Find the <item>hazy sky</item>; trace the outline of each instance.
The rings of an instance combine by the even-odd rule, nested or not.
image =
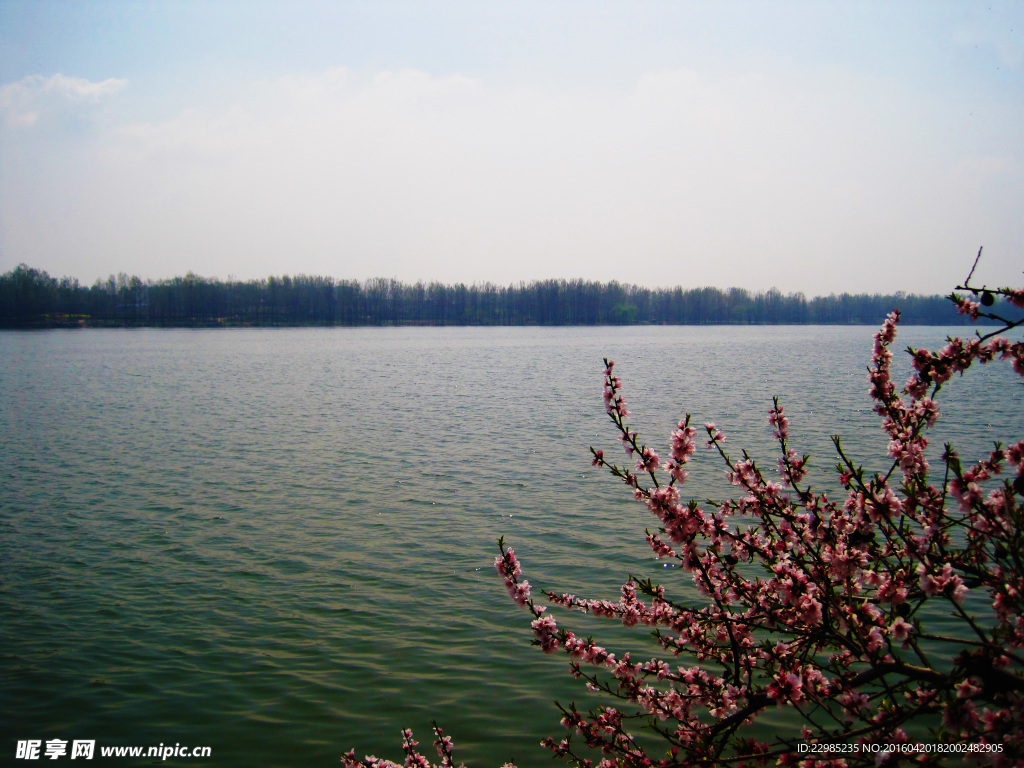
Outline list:
[[[0,4],[0,273],[21,262],[87,282],[121,271],[151,279],[183,274],[247,278],[281,273],[499,283],[574,277],[658,285],[776,288],[815,295],[841,291],[945,293],[964,277],[979,246],[986,248],[979,276],[991,283],[1021,284],[1024,248],[1024,1],[734,2],[532,2],[315,2],[308,0],[101,1],[3,0]]]

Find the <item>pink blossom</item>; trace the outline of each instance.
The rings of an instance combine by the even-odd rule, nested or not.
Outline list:
[[[956,296],[954,299],[959,313],[970,316],[972,320],[977,320],[979,313],[981,309],[981,305],[977,302]]]
[[[803,697],[803,682],[797,674],[791,672],[777,676],[773,682],[768,685],[767,690],[768,696],[772,699],[777,701],[781,705],[787,700],[794,702],[799,702]]]
[[[949,596],[956,602],[961,603],[968,590],[961,577],[953,572],[951,564],[946,562],[938,572],[929,569],[927,565],[922,562],[917,568],[917,572],[920,576],[919,585],[927,595],[932,596],[943,594]]]
[[[661,466],[659,455],[645,446],[642,450],[636,464],[636,472],[651,472],[657,469]]]
[[[969,678],[956,685],[957,697],[963,699],[973,698],[982,692],[982,688],[978,683],[980,682],[975,678]]]
[[[789,420],[783,413],[782,407],[777,405],[769,411],[769,424],[775,428],[773,434],[777,440],[788,440],[788,432]]]
[[[695,440],[696,430],[688,424],[688,420],[680,421],[677,428],[671,434],[672,441],[671,448],[671,458],[680,464],[685,464],[691,455],[695,452],[696,446]]]
[[[544,651],[548,653],[551,653],[558,649],[557,630],[557,625],[554,619],[549,615],[544,615],[532,621],[531,625],[538,640]]]
[[[1020,441],[1010,446],[1007,450],[1007,457],[1011,464],[1018,468],[1024,467],[1024,441]]]
[[[891,378],[899,312],[892,312],[875,335],[868,378],[870,396],[888,441],[888,463],[869,471],[853,463],[838,440],[840,498],[803,484],[808,460],[790,447],[791,422],[776,400],[769,414],[781,484],[765,478],[762,457],[728,455],[716,424],[707,421],[708,446],[718,451],[737,496],[726,500],[684,499],[679,494],[696,441],[689,415],[671,432],[670,456],[666,464],[623,423],[628,416],[612,361],[605,360],[604,398],[610,421],[635,464],[618,467],[593,448],[593,465],[607,467],[656,518],[659,528],[645,537],[657,558],[672,558],[672,574],[685,580],[666,587],[638,577],[623,584],[617,601],[544,592],[548,603],[651,631],[662,653],[635,663],[628,652],[618,657],[589,637],[559,627],[543,606],[536,605],[515,553],[505,548],[494,563],[514,601],[529,611],[535,643],[548,653],[565,653],[571,674],[596,695],[614,697],[617,705],[584,712],[562,707],[563,724],[575,737],[542,742],[554,754],[579,765],[599,768],[684,765],[797,765],[818,768],[891,763],[909,756],[878,752],[845,757],[796,753],[793,733],[780,730],[774,744],[755,741],[750,727],[769,733],[761,716],[767,703],[791,709],[780,722],[796,722],[804,743],[832,741],[845,722],[863,744],[908,742],[907,729],[940,713],[949,738],[963,743],[1004,745],[1008,764],[1024,750],[1024,719],[1021,715],[1019,649],[1024,646],[1024,576],[1020,568],[1019,501],[1024,494],[1024,441],[1015,441],[968,466],[950,445],[942,451],[940,471],[929,474],[927,434],[941,412],[937,401],[946,384],[975,365],[1002,361],[1024,376],[1024,345],[993,334],[950,340],[940,350],[910,350],[913,373],[901,394]],[[403,736],[407,765],[431,768],[408,731]],[[669,741],[655,753],[629,731],[644,726]],[[976,296],[997,293],[1024,307],[1024,293],[967,286]],[[442,768],[451,767],[451,740],[435,730]],[[369,756],[362,763],[346,752],[341,761],[347,768],[395,765]],[[936,613],[970,623],[963,632],[934,626]],[[959,298],[961,312],[977,317],[979,304]],[[1008,463],[1020,476],[1016,481],[999,478]],[[967,609],[968,582],[979,597]]]
[[[867,648],[871,652],[875,652],[882,648],[884,641],[880,628],[876,626],[877,627],[872,627],[868,634],[867,639],[868,639]]]

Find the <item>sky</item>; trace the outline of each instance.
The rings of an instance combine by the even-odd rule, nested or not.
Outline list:
[[[0,273],[21,263],[87,283],[121,272],[154,280],[192,272],[208,277],[248,279],[280,274],[500,284],[555,278],[626,282],[648,286],[776,288],[786,293],[946,293],[964,279],[980,246],[979,283],[1021,286],[1024,251],[1024,2],[864,0],[665,2],[590,0],[316,2],[312,0],[0,0]]]

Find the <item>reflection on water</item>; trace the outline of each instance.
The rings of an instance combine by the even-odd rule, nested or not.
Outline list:
[[[552,700],[588,702],[588,694],[566,675],[566,663],[530,647],[527,617],[509,601],[492,567],[498,535],[516,547],[534,585],[611,598],[628,573],[655,576],[685,595],[687,581],[652,558],[641,533],[652,522],[621,486],[591,468],[587,448],[617,446],[600,398],[602,355],[616,359],[636,428],[659,450],[685,410],[724,429],[734,450],[772,458],[767,411],[777,393],[793,421],[794,448],[812,454],[820,483],[832,487],[832,432],[840,432],[851,453],[879,469],[886,441],[867,400],[865,373],[873,329],[860,327],[530,328],[65,331],[0,334],[0,478],[1,719],[10,739],[85,738],[104,744],[209,744],[216,764],[275,766],[334,764],[344,749],[398,757],[401,727],[413,727],[426,743],[432,718],[455,737],[461,758],[480,766],[546,760],[536,742],[560,731]],[[950,387],[957,420],[939,423],[937,443],[952,437],[967,460],[1022,431],[1021,387],[1008,372],[994,366]],[[580,615],[571,620],[618,652],[655,653],[649,638]],[[688,489],[699,498],[727,494],[720,466],[700,455]],[[904,329],[899,344],[936,344],[943,329]]]

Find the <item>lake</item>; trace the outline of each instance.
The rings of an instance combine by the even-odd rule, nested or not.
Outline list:
[[[456,757],[480,768],[515,759],[523,767],[550,761],[538,740],[563,734],[552,701],[589,703],[588,693],[568,676],[565,657],[548,657],[530,645],[528,614],[511,603],[493,566],[499,535],[515,548],[534,587],[614,599],[628,574],[658,577],[676,594],[690,594],[687,578],[656,560],[642,537],[654,520],[620,483],[590,467],[589,445],[623,456],[601,400],[602,356],[615,359],[635,427],[664,457],[675,421],[690,411],[697,425],[715,420],[737,456],[745,446],[769,468],[775,461],[766,414],[777,393],[792,421],[793,448],[810,454],[816,486],[835,488],[833,432],[867,468],[882,470],[886,438],[868,400],[866,374],[874,327],[677,327],[91,330],[0,333],[0,726],[8,758],[21,739],[92,739],[99,745],[201,745],[213,748],[210,760],[169,760],[166,764],[290,766],[336,765],[343,750],[401,759],[400,729],[409,726],[426,746],[434,719],[456,740]],[[1002,363],[951,382],[933,444],[952,438],[965,460],[978,459],[994,439],[1019,439],[1024,425],[1021,381]],[[561,623],[642,658],[656,652],[649,636],[588,617],[557,612]],[[701,450],[683,495],[719,497],[729,492],[720,462]],[[956,329],[903,328],[894,348],[935,346]]]

